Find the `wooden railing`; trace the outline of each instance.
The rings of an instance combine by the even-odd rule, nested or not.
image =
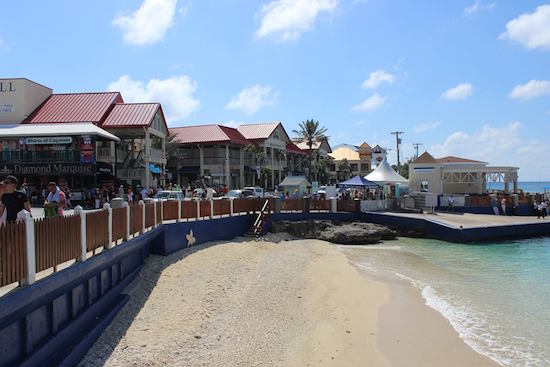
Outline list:
[[[5,225],[0,225],[0,286],[4,286],[15,282],[19,282],[27,276],[26,255],[26,244],[25,223],[8,223]]]
[[[276,200],[272,198],[266,199],[253,199],[225,199],[193,201],[189,200],[124,204],[122,208],[111,209],[109,205],[98,211],[85,212],[80,208],[75,209],[75,215],[34,220],[28,213],[24,215],[21,222],[0,226],[0,286],[23,281],[32,285],[36,273],[52,268],[57,272],[57,266],[69,261],[84,261],[99,248],[109,249],[121,241],[134,237],[166,221],[181,220],[195,220],[212,216],[237,215],[244,213],[260,214],[256,217],[255,233],[259,231],[261,222],[275,209]],[[288,199],[280,202],[280,210],[299,212],[304,211],[305,199]],[[309,209],[315,211],[330,211],[332,204],[331,200],[310,200]],[[338,201],[338,210],[353,212],[358,209],[355,201],[349,201]]]
[[[108,211],[105,210],[95,211],[96,212],[87,213],[86,218],[86,242],[87,251],[93,251],[98,248],[107,246],[109,239],[108,225],[109,220],[109,216]]]
[[[34,221],[35,233],[36,271],[37,272],[55,267],[60,264],[70,260],[75,260],[81,257],[82,253],[81,234],[81,218],[76,215],[70,216],[47,218],[41,218]]]
[[[128,210],[125,206],[120,208],[116,208],[112,210],[112,239],[115,243],[119,240],[127,240],[127,216]]]

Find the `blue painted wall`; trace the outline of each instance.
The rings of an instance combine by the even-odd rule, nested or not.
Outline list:
[[[459,229],[452,228],[419,218],[400,217],[374,213],[364,213],[362,217],[365,221],[404,229],[408,229],[424,231],[427,237],[452,242],[462,243],[487,241],[501,239],[550,235],[550,222],[544,222],[533,224],[488,227]]]
[[[456,206],[452,209],[456,212],[460,213],[483,214],[489,214],[493,216],[494,212],[492,207],[468,207]],[[526,216],[531,216],[535,214],[531,205],[520,205],[517,207],[517,211],[515,215]],[[441,212],[445,212],[449,209],[445,206],[438,206],[436,210]],[[512,215],[512,207],[507,206],[507,215]],[[501,209],[499,205],[499,212],[501,212]]]
[[[58,365],[73,346],[78,344],[102,319],[117,302],[122,301],[121,292],[137,275],[145,258],[149,255],[149,246],[155,245],[161,238],[162,228],[158,228],[87,260],[76,264],[36,282],[31,286],[19,288],[12,293],[0,298],[0,366],[12,366],[20,364],[26,366]]]

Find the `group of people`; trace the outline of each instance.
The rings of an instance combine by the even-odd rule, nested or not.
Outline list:
[[[26,189],[28,186],[24,183],[18,191],[18,179],[14,176],[10,175],[0,182],[0,224],[5,224],[11,222],[15,222],[18,218],[18,214],[24,210],[31,213],[28,193]],[[44,213],[46,217],[59,216],[63,215],[63,209],[66,205],[67,200],[65,195],[55,182],[50,182],[47,187],[47,194],[45,194],[44,207]]]

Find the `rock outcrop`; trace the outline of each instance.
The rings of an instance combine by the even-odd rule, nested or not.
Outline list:
[[[340,223],[336,223],[326,220],[307,220],[305,221],[284,221],[272,222],[270,231],[275,233],[282,232],[286,232],[294,236],[306,239],[318,239],[340,244],[358,245],[378,243],[382,240],[396,239],[397,232],[381,225],[362,222]]]

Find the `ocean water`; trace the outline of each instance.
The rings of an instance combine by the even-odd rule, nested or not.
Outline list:
[[[341,251],[353,253],[350,258],[357,259],[357,265],[379,276],[401,278],[418,288],[427,304],[447,318],[463,340],[476,351],[489,357],[504,366],[550,366],[550,238],[540,238],[475,245],[460,245],[435,240],[404,238],[374,246],[341,246]]]
[[[522,190],[526,193],[544,193],[544,188],[547,188],[547,191],[550,191],[550,181],[518,181],[518,189]],[[504,190],[504,183],[487,183],[487,190]],[[514,186],[510,185],[510,189],[512,190]]]

